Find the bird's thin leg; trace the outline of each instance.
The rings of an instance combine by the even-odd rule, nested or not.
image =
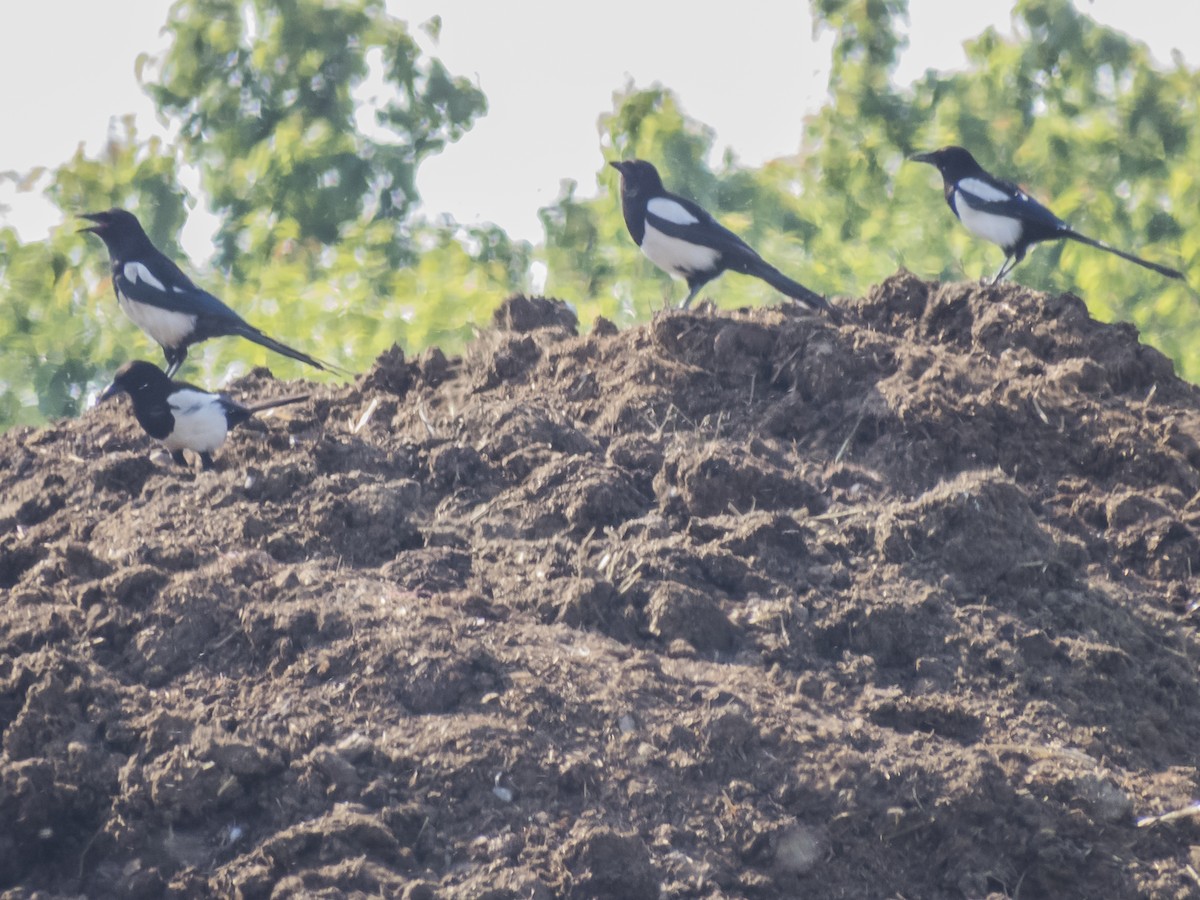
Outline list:
[[[171,458],[176,464],[183,467],[187,467],[187,462],[182,450],[176,450],[171,452]]]
[[[187,354],[186,348],[179,349],[169,348],[164,348],[164,354],[168,363],[166,374],[168,378],[173,378],[181,367],[186,358]]]
[[[202,470],[209,471],[215,468],[211,455],[207,452],[202,452],[199,454],[202,465]]]
[[[990,282],[993,285],[998,284],[1011,270],[1019,260],[1014,255],[1006,256],[1004,263]]]
[[[702,284],[698,284],[690,290],[689,294],[685,298],[679,305],[679,309],[688,309],[690,305],[703,286]]]

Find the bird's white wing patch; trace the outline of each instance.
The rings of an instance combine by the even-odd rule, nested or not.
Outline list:
[[[956,188],[961,192],[987,202],[999,202],[1010,199],[1010,194],[980,179],[974,178],[964,178],[957,183]]]
[[[157,278],[153,274],[143,263],[134,261],[124,263],[123,269],[124,277],[133,283],[143,282],[158,290],[165,290],[163,283]]]
[[[676,201],[663,197],[655,197],[647,202],[647,210],[652,214],[672,223],[683,225],[694,224],[699,221],[697,217]]]
[[[641,248],[647,257],[657,266],[672,276],[685,279],[691,274],[709,271],[716,267],[720,256],[720,251],[667,235],[647,224]]]
[[[165,446],[171,451],[187,449],[197,452],[212,452],[221,446],[228,431],[228,424],[221,398],[217,395],[190,389],[183,389],[174,392],[167,397],[175,421],[173,431],[164,440]]]
[[[956,199],[955,208],[962,223],[971,233],[999,245],[1007,251],[1016,246],[1020,241],[1023,231],[1023,224],[1020,218],[1000,215],[979,210],[970,205],[971,195],[960,190]]]

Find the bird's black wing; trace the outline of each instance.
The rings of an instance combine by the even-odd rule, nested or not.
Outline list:
[[[173,432],[175,421],[172,407],[167,397],[158,400],[134,402],[134,415],[145,432],[152,437],[159,440],[164,440]]]
[[[646,224],[671,237],[715,250],[719,255],[719,266],[763,279],[774,288],[812,309],[824,309],[837,320],[841,317],[825,298],[787,277],[768,263],[741,238],[720,224],[700,206],[683,198],[667,194],[647,201]]]
[[[1013,183],[990,177],[969,176],[959,180],[955,186],[956,191],[971,208],[977,211],[1019,220],[1046,232],[1054,232],[1067,228],[1066,224],[1050,210],[1034,199]]]
[[[722,254],[737,257],[747,254],[758,259],[758,254],[737,235],[722,225],[709,213],[697,204],[684,198],[668,194],[649,199],[646,206],[646,222],[657,230],[671,237],[716,250]]]
[[[213,295],[198,287],[170,261],[164,258],[147,262],[132,260],[114,264],[113,281],[119,293],[130,300],[169,311],[240,324],[245,322],[237,313]]]

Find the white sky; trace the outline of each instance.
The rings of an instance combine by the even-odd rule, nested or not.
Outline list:
[[[587,5],[554,0],[389,0],[389,9],[415,26],[438,13],[443,19],[441,38],[434,51],[453,73],[476,79],[489,99],[489,112],[462,139],[422,165],[418,182],[426,215],[448,212],[461,223],[496,222],[515,237],[541,240],[537,209],[554,201],[562,179],[577,179],[584,197],[600,190],[593,179],[602,162],[597,121],[628,81],[642,88],[658,81],[678,93],[686,113],[716,129],[719,149],[729,145],[750,166],[797,150],[805,116],[819,107],[824,95],[829,38],[814,45],[808,3],[779,0],[742,0],[734,4],[687,0],[611,0]],[[142,136],[165,132],[133,74],[137,54],[161,50],[169,0],[7,2],[0,39],[0,171],[20,171],[63,163],[82,142],[90,156],[99,151],[113,119],[133,112]],[[965,61],[961,43],[993,24],[1009,32],[1011,3],[1000,0],[910,0],[909,46],[899,76],[912,79],[928,68],[956,68]],[[1075,0],[1086,13],[1145,42],[1163,64],[1177,48],[1191,66],[1200,65],[1200,2],[1187,0]],[[0,184],[0,221],[15,225],[25,240],[41,238],[61,215],[41,198]],[[213,220],[197,211],[184,233],[184,243],[195,263],[204,261]]]

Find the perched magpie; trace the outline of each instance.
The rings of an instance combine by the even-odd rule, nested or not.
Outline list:
[[[949,146],[931,152],[916,154],[910,159],[935,165],[943,177],[945,198],[955,215],[970,232],[1000,246],[1006,254],[1005,262],[991,282],[997,283],[1021,262],[1032,245],[1047,240],[1070,239],[1104,250],[1170,278],[1184,279],[1182,272],[1146,260],[1079,233],[1014,184],[997,178],[986,172],[966,149],[956,146]]]
[[[173,381],[152,362],[130,361],[118,370],[111,385],[100,395],[98,402],[103,402],[122,392],[131,396],[135,416],[146,433],[164,443],[176,465],[187,466],[184,449],[197,453],[205,470],[214,468],[211,453],[223,444],[229,430],[261,411],[307,400],[308,394],[295,395],[244,406],[221,394],[211,393],[182,382]]]
[[[785,276],[767,262],[738,236],[718,223],[714,217],[694,202],[666,191],[658,172],[650,162],[634,159],[609,163],[621,173],[622,211],[628,230],[647,258],[671,276],[685,280],[691,290],[680,306],[686,309],[703,286],[727,270],[755,276],[809,309],[823,309],[837,322],[841,315],[825,298]]]
[[[114,208],[107,211],[81,215],[96,224],[79,230],[96,234],[107,245],[112,265],[112,283],[120,307],[143,331],[161,346],[168,364],[167,376],[174,376],[186,358],[189,346],[212,337],[237,335],[281,354],[323,370],[336,368],[271,338],[250,324],[216,297],[196,286],[180,268],[153,245],[135,216],[126,210]]]

